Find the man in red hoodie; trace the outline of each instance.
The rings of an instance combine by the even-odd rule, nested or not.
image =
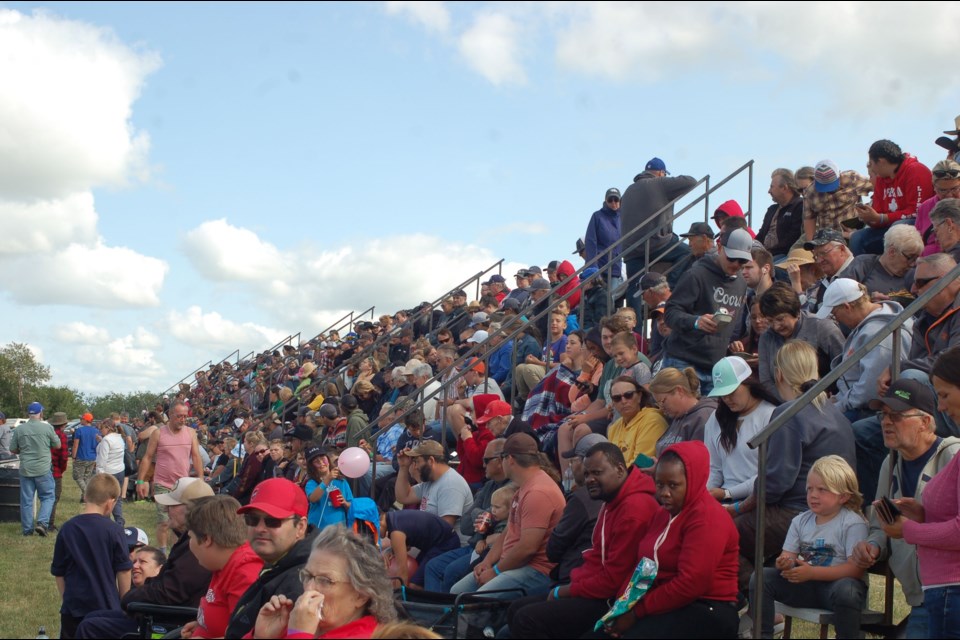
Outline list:
[[[579,446],[574,450],[582,459],[586,487],[592,499],[604,502],[593,531],[591,548],[584,552],[582,565],[572,570],[570,584],[553,587],[546,598],[535,596],[521,600],[511,607],[508,619],[511,638],[558,638],[579,637],[592,629],[594,624],[609,609],[608,600],[616,598],[622,591],[621,586],[632,574],[638,562],[637,550],[639,540],[647,534],[649,524],[661,510],[654,497],[654,484],[651,478],[637,468],[628,466],[619,447],[609,442],[601,442],[582,452]]]
[[[875,180],[871,205],[858,205],[856,214],[867,226],[853,234],[850,241],[850,247],[854,255],[883,253],[883,237],[887,229],[896,221],[915,216],[919,204],[934,195],[931,170],[908,153],[904,153],[898,145],[888,140],[880,140],[872,144],[868,152],[868,169]]]
[[[664,508],[648,525],[646,534],[640,541],[636,557],[657,560],[657,574],[652,586],[631,611],[612,620],[607,633],[622,637],[667,638],[736,638],[739,623],[736,605],[739,546],[739,533],[723,506],[709,494],[705,486],[710,469],[709,452],[701,441],[688,441],[669,446],[661,455],[655,469],[658,500]],[[626,579],[618,592],[623,593],[627,585]]]

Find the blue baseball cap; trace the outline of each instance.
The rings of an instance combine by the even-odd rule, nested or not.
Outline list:
[[[645,167],[645,171],[663,171],[669,175],[669,171],[667,171],[664,161],[657,157],[655,157],[648,161]]]
[[[42,413],[44,409],[42,405],[38,402],[33,402],[28,406],[27,411],[28,415],[33,415]]]

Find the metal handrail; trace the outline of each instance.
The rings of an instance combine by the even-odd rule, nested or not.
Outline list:
[[[207,367],[213,364],[211,360],[209,360],[192,371],[175,383],[159,394],[157,398],[161,398],[170,392],[174,389],[178,388],[181,383],[193,376],[198,372]]]
[[[891,322],[798,398],[747,443],[749,447],[758,450],[758,464],[756,497],[757,523],[762,522],[765,510],[766,490],[767,446],[769,439],[804,408],[874,349],[888,336],[894,333],[891,378],[895,380],[899,375],[901,341],[899,336],[902,325],[917,314],[934,297],[960,277],[960,264],[937,280],[932,286],[909,305]],[[754,561],[756,582],[758,590],[762,585],[765,531],[764,526],[756,526],[756,532]],[[754,637],[759,637],[762,603],[761,598],[754,605]]]

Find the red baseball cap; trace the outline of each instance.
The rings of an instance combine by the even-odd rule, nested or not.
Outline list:
[[[287,518],[294,515],[306,517],[308,510],[308,503],[304,490],[294,483],[284,478],[272,478],[259,483],[253,491],[249,504],[238,509],[237,513],[242,514],[254,510],[259,510],[271,517],[280,518]]]
[[[510,404],[501,400],[495,400],[488,404],[482,416],[475,421],[479,425],[484,425],[489,422],[492,418],[503,416],[512,415],[512,410]]]

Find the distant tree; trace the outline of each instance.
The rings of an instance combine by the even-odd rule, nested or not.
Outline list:
[[[48,420],[53,413],[61,411],[66,413],[70,420],[79,418],[87,409],[87,403],[82,394],[75,390],[65,386],[58,387],[48,386],[31,388],[28,396],[42,403],[45,409],[45,416]]]
[[[27,403],[27,393],[30,389],[39,387],[49,380],[51,376],[49,367],[38,362],[33,353],[26,344],[13,342],[0,348],[0,391],[4,391],[9,395],[2,397],[2,406],[6,409],[16,409],[15,414],[24,415]]]
[[[157,402],[158,393],[141,391],[130,393],[122,393],[114,392],[88,398],[87,407],[98,419],[109,415],[114,412],[121,413],[125,411],[129,413],[131,421],[139,416],[143,410],[152,410]]]

